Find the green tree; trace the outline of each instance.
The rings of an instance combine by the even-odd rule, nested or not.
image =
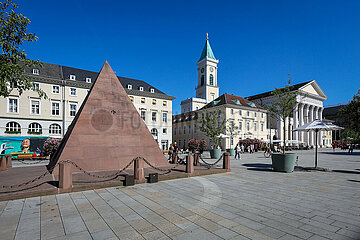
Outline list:
[[[350,103],[341,108],[341,109],[339,113],[340,114],[347,117],[345,117],[346,130],[342,133],[342,137],[346,140],[350,139],[354,142],[360,142],[360,88],[357,93],[353,96],[353,100],[349,102]]]
[[[285,83],[285,87],[280,89],[276,89],[271,93],[275,96],[275,100],[273,101],[269,104],[264,106],[270,113],[281,121],[282,121],[283,125],[283,153],[285,153],[286,139],[286,120],[293,112],[296,106],[297,102],[297,98],[298,92],[294,90],[292,86],[290,86],[292,78],[291,77],[289,73],[287,83]]]
[[[17,13],[16,10],[18,6],[10,0],[5,1],[0,3],[0,40],[2,52],[0,56],[0,96],[6,97],[9,96],[13,89],[16,89],[20,95],[27,90],[32,90],[38,92],[39,96],[46,98],[46,94],[42,90],[34,88],[33,81],[28,77],[23,75],[26,68],[30,68],[36,66],[41,66],[40,62],[28,59],[27,55],[23,49],[21,49],[21,45],[27,42],[37,41],[37,38],[34,33],[29,33],[27,28],[31,21],[21,13]]]
[[[238,128],[234,122],[234,120],[229,120],[227,125],[226,128],[227,135],[229,135],[232,139],[238,135],[239,133],[239,126]]]
[[[226,120],[221,121],[219,112],[220,111],[216,110],[213,112],[205,112],[205,117],[200,119],[200,125],[201,123],[200,131],[202,131],[205,135],[211,139],[211,148],[214,149],[219,143],[219,136],[220,134],[225,132],[226,128]]]

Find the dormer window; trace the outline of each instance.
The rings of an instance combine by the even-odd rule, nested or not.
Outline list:
[[[127,89],[132,90],[132,86],[133,85],[129,84],[127,85]]]
[[[76,80],[76,76],[74,75],[70,75],[70,80]]]
[[[140,91],[143,91],[144,89],[141,85],[139,88]]]
[[[33,72],[31,72],[35,75],[39,75],[39,69],[33,69]]]
[[[91,78],[87,77],[86,79],[86,83],[91,83]]]
[[[154,88],[150,88],[150,92],[153,93],[154,93]]]

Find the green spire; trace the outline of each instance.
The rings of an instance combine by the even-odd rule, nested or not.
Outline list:
[[[206,57],[212,59],[216,60],[215,56],[214,56],[213,52],[209,43],[208,37],[208,33],[207,32],[206,42],[200,58],[199,61],[200,61],[206,58]]]

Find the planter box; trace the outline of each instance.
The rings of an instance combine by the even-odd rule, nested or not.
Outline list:
[[[286,172],[288,173],[293,172],[295,164],[297,158],[297,154],[295,153],[284,153],[286,154],[278,153],[274,153],[271,155],[272,161],[272,166],[274,171],[279,172]]]
[[[219,159],[221,155],[221,149],[212,149],[211,151],[210,149],[210,154],[211,158]]]
[[[225,149],[227,150],[225,151],[230,153],[230,156],[235,156],[235,149]]]

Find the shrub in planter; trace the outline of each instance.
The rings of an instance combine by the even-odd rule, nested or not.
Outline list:
[[[44,155],[49,156],[50,156],[55,153],[61,142],[61,139],[55,138],[48,138],[50,139],[46,140],[43,146],[43,151]]]

